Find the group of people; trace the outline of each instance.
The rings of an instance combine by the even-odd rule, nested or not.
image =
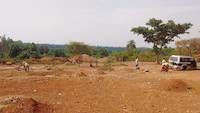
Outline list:
[[[25,70],[26,72],[30,71],[30,65],[25,61],[23,61],[19,66],[17,69],[18,71]]]
[[[162,62],[161,72],[168,72],[169,69],[169,65],[165,58],[164,59],[163,57]],[[136,57],[135,62],[135,66],[138,71],[140,69],[139,64],[139,59],[140,58]]]
[[[163,57],[162,62],[161,72],[168,72],[169,68],[169,65],[165,58],[164,59]],[[18,68],[19,71],[22,67],[27,73],[30,69],[30,65],[26,62],[24,60]],[[136,57],[135,62],[135,66],[138,71],[140,68],[139,63],[139,59],[140,58]]]

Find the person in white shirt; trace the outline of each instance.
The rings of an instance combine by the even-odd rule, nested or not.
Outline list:
[[[162,60],[162,66],[166,63],[166,59],[164,57]]]
[[[139,61],[138,57],[136,57],[135,62],[136,69],[140,69],[139,65]]]
[[[161,71],[165,71],[168,72],[169,68],[168,62],[167,62],[165,58],[163,58],[162,62],[162,66]]]

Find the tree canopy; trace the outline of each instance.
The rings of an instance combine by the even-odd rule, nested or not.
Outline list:
[[[193,39],[189,39],[181,40],[176,42],[176,49],[178,53],[178,54],[183,55],[191,55],[191,56],[195,54],[200,54],[200,38],[191,38]]]
[[[94,49],[88,45],[81,42],[72,42],[68,45],[66,45],[66,48],[69,53],[69,54],[73,55],[82,54],[86,54],[90,55],[92,50]]]
[[[132,40],[128,41],[127,47],[126,45],[127,50],[131,50],[136,48],[136,45],[134,40]]]
[[[146,26],[141,26],[132,28],[131,31],[132,32],[136,34],[141,35],[147,43],[152,43],[153,45],[153,50],[157,57],[157,63],[159,63],[159,56],[162,50],[162,48],[171,42],[173,42],[175,37],[180,38],[180,36],[179,35],[187,33],[190,33],[186,31],[193,26],[192,25],[191,23],[187,23],[179,24],[176,23],[172,20],[170,20],[165,23],[162,20],[153,18],[146,23]]]

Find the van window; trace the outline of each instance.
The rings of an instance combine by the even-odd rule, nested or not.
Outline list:
[[[190,62],[195,60],[191,58],[180,58],[180,62]]]
[[[176,61],[178,61],[178,57],[170,57],[170,61],[178,62]]]

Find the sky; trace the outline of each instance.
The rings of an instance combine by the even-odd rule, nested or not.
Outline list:
[[[15,40],[21,40],[24,42],[47,43],[54,44],[64,44],[68,43],[72,41],[77,41],[96,46],[125,46],[129,40],[135,40],[137,47],[150,47],[151,45],[144,42],[142,37],[136,35],[130,32],[131,28],[139,26],[144,26],[147,21],[151,18],[156,18],[161,19],[165,21],[170,20],[175,20],[175,22],[180,23],[191,22],[194,26],[189,30],[190,34],[182,35],[182,39],[186,39],[196,37],[200,37],[200,15],[200,0],[0,0],[0,35],[4,34],[9,37]],[[170,46],[174,46],[173,42]]]

